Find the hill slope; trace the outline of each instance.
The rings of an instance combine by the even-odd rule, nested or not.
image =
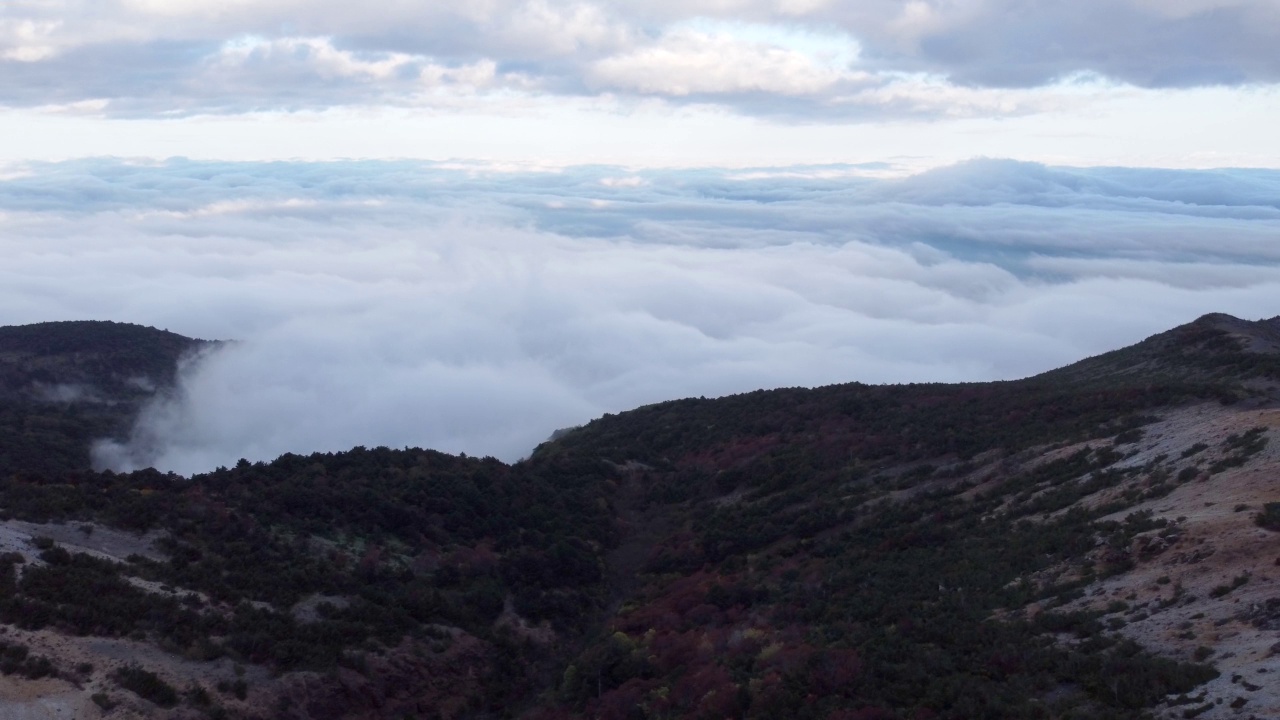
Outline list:
[[[1135,345],[1100,355],[1039,376],[1040,380],[1078,385],[1083,383],[1112,384],[1167,381],[1172,379],[1245,381],[1280,380],[1280,316],[1265,320],[1248,321],[1215,312],[1193,322],[1153,336]]]
[[[173,385],[181,361],[215,344],[156,329],[121,323],[93,321],[76,321],[0,327],[0,474],[19,472],[63,472],[89,467],[89,443],[99,437],[125,438],[142,403]]]
[[[1275,500],[1276,449],[1267,445],[1278,423],[1276,319],[1253,323],[1213,314],[1133,346],[1023,381],[969,385],[845,386],[760,392],[712,401],[678,400],[604,418],[542,447],[535,456],[597,454],[626,469],[646,508],[638,520],[680,528],[655,544],[642,570],[638,605],[624,608],[611,623],[644,653],[676,642],[689,654],[619,678],[612,695],[579,698],[589,712],[650,697],[688,680],[691,663],[705,669],[701,687],[774,687],[777,716],[817,716],[834,711],[830,691],[810,675],[808,687],[795,680],[840,649],[857,650],[861,681],[848,683],[867,717],[937,713],[945,717],[1130,716],[1161,699],[1180,673],[1124,643],[1131,637],[1187,663],[1221,655],[1232,672],[1213,690],[1228,703],[1218,710],[1211,694],[1194,706],[1169,709],[1172,718],[1191,708],[1209,718],[1244,706],[1264,717],[1280,712],[1280,700],[1264,692],[1266,672],[1276,670],[1265,628],[1273,627],[1276,588],[1267,574],[1280,549],[1277,535],[1255,525],[1255,517]],[[790,668],[760,662],[765,649],[799,648]],[[744,712],[751,715],[763,700],[752,693]],[[741,654],[745,673],[722,658]],[[698,711],[687,701],[677,714]]]
[[[1208,316],[1134,346],[1027,380],[964,385],[842,386],[764,391],[720,399],[673,401],[605,417],[556,438],[516,465],[416,450],[363,449],[238,466],[185,480],[148,471],[124,475],[58,471],[0,477],[0,620],[9,626],[0,655],[9,710],[33,713],[67,707],[86,717],[400,718],[409,717],[776,718],[988,718],[1271,717],[1280,714],[1273,650],[1280,606],[1273,562],[1280,552],[1280,497],[1276,497],[1276,322]]]

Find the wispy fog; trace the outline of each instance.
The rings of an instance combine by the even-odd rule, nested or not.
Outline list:
[[[594,166],[547,173],[424,163],[251,164],[80,162],[13,168],[0,185],[0,323],[64,319],[108,319],[148,324],[196,337],[238,340],[185,369],[179,390],[147,409],[131,443],[101,447],[99,460],[116,468],[150,465],[185,473],[293,452],[407,444],[515,460],[556,429],[645,403],[683,396],[717,395],[766,387],[835,383],[982,380],[1025,376],[1128,343],[1213,310],[1254,318],[1280,314],[1280,171],[1069,170],[1003,161],[977,161],[895,181],[865,177],[886,167],[841,167],[641,172]]]

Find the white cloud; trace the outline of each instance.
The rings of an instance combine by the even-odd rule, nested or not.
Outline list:
[[[195,81],[191,82],[185,100],[195,109],[219,108],[233,110],[251,106],[256,102],[266,107],[282,103],[299,108],[313,105],[376,103],[417,105],[439,103],[441,92],[466,96],[504,82],[497,75],[495,62],[487,59],[452,66],[439,64],[426,57],[404,53],[358,52],[337,49],[329,38],[295,37],[272,39],[246,37],[224,44],[215,55],[207,59]]]
[[[599,181],[601,185],[608,187],[625,188],[637,188],[649,184],[643,177],[633,175],[620,177],[607,177],[603,178]]]
[[[55,21],[12,20],[0,19],[0,48],[4,48],[0,55],[0,59],[22,62],[36,62],[47,59],[56,54],[58,48],[50,42],[50,38],[62,23]]]
[[[283,38],[271,40],[253,37],[245,37],[226,43],[209,62],[214,68],[237,69],[248,67],[269,68],[273,66],[298,66],[322,78],[366,77],[371,79],[386,80],[407,69],[411,69],[417,59],[405,53],[385,53],[371,59],[359,58],[355,53],[337,50],[328,38]]]
[[[613,18],[600,6],[586,3],[558,6],[544,0],[532,0],[522,4],[511,13],[499,29],[504,45],[534,55],[568,56],[581,51],[607,50],[633,42],[635,30]]]
[[[587,75],[588,83],[596,87],[613,88],[641,93],[680,96],[703,94],[766,93],[785,95],[812,95],[828,91],[840,83],[867,82],[869,75],[839,67],[838,63],[811,56],[796,49],[738,38],[728,33],[680,29],[666,34],[654,44],[596,62]]]

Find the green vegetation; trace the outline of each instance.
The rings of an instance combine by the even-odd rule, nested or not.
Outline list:
[[[1128,569],[1132,537],[1151,530],[1172,531],[1146,513],[1116,524],[1099,519],[1142,500],[1163,496],[1201,473],[1196,466],[1177,468],[1159,458],[1144,467],[1117,468],[1119,450],[1086,448],[994,485],[965,477],[981,467],[984,453],[1008,454],[1039,445],[1111,437],[1113,447],[1140,441],[1151,409],[1199,399],[1233,402],[1249,393],[1236,383],[1252,376],[1280,377],[1275,358],[1247,352],[1210,318],[1131,347],[1026,381],[977,385],[842,386],[760,392],[714,400],[676,400],[605,418],[560,436],[534,453],[537,457],[596,456],[638,469],[634,483],[643,490],[640,517],[674,517],[680,529],[658,545],[640,571],[641,588],[560,678],[557,698],[585,716],[665,718],[696,716],[824,717],[1129,717],[1169,693],[1184,693],[1217,673],[1209,667],[1160,659],[1112,635],[1126,619],[1045,612],[1028,621],[1015,611],[1034,599],[1052,608],[1073,600],[1093,579]],[[1258,428],[1226,443],[1227,462],[1244,462],[1266,443]],[[1104,494],[1108,499],[1085,511],[1079,501]],[[1184,460],[1209,448],[1201,442],[1181,453]]]
[[[717,698],[713,714],[753,717],[823,717],[852,708],[875,709],[885,717],[1125,717],[1171,693],[1184,692],[1216,675],[1212,669],[1158,658],[1108,633],[1095,615],[1042,613],[1035,619],[992,620],[995,613],[1037,599],[1062,601],[1074,597],[1077,582],[1029,582],[1041,570],[1062,564],[1076,565],[1081,581],[1126,567],[1122,552],[1137,533],[1165,526],[1148,514],[1132,515],[1123,523],[1098,522],[1114,505],[1087,512],[1075,508],[1047,522],[1043,515],[1070,507],[1083,497],[1114,486],[1125,474],[1110,468],[1121,456],[1111,451],[1081,451],[1011,479],[985,494],[967,499],[968,484],[947,483],[919,489],[909,502],[885,502],[873,466],[834,482],[822,456],[807,447],[809,466],[786,486],[753,482],[752,464],[779,466],[772,451],[727,463],[743,479],[730,485],[746,492],[731,506],[715,502],[723,486],[712,472],[693,474],[680,465],[644,473],[652,507],[687,516],[691,531],[675,535],[656,550],[644,573],[640,600],[622,608],[605,635],[574,661],[560,682],[559,698],[586,716],[608,716],[620,708],[640,705],[653,718],[685,717],[702,713],[707,697]],[[1101,566],[1087,566],[1082,559],[1103,538],[1119,557]],[[667,477],[694,487],[673,498]],[[1052,688],[1077,687],[1080,691],[1045,701]],[[1059,641],[1064,634],[1078,639],[1073,645]],[[685,456],[697,463],[705,454]]]
[[[1180,457],[1184,459],[1188,458],[1206,450],[1209,446],[1205,443],[1201,442],[1197,442],[1182,452]]]
[[[1249,574],[1245,573],[1234,578],[1231,583],[1217,586],[1210,591],[1210,597],[1215,598],[1220,598],[1225,596],[1249,582],[1250,578]]]
[[[1210,474],[1216,474],[1230,468],[1242,466],[1253,456],[1265,448],[1269,439],[1263,435],[1266,431],[1266,427],[1256,427],[1241,435],[1231,435],[1221,444],[1224,451],[1233,451],[1233,454],[1226,456],[1210,465],[1209,470]]]
[[[123,438],[128,434],[134,416],[153,388],[170,386],[176,375],[179,358],[213,344],[154,329],[121,323],[80,321],[0,327],[0,474],[23,472],[50,474],[84,469],[90,465],[89,448],[93,440],[108,437]]]
[[[1280,354],[1250,351],[1224,324],[1246,324],[1227,316],[1207,315],[1193,322],[1153,336],[1135,345],[1106,353],[1039,376],[1043,379],[1075,387],[1122,387],[1140,384],[1144,379],[1161,384],[1189,381],[1214,381],[1221,385],[1221,400],[1229,402],[1251,394],[1240,385],[1242,381],[1257,378],[1280,379]],[[1273,320],[1257,326],[1262,333],[1273,336],[1275,332]]]
[[[57,670],[48,658],[41,656],[32,656],[27,646],[19,643],[0,641],[0,673],[7,675],[17,674],[32,679],[37,679],[48,676],[57,676]]]
[[[155,674],[136,665],[128,665],[118,670],[113,676],[118,685],[159,706],[167,708],[177,706],[180,697],[175,689]]]
[[[26,569],[18,580],[11,564],[0,564],[0,620],[30,629],[49,627],[80,635],[146,638],[194,660],[230,657],[280,670],[359,667],[363,653],[394,647],[406,636],[431,645],[435,625],[458,627],[501,648],[506,662],[525,665],[531,682],[555,657],[496,631],[493,624],[508,600],[526,620],[544,622],[570,638],[604,604],[603,554],[617,539],[602,468],[598,463],[534,462],[515,469],[491,459],[460,458],[433,452],[358,448],[348,453],[283,457],[270,464],[245,464],[187,480],[150,471],[127,474],[72,473],[53,482],[31,476],[0,479],[0,501],[13,515],[42,521],[95,522],[134,530],[165,529],[165,562],[135,557],[125,566],[52,546],[40,555],[45,564]],[[291,608],[312,594],[343,599],[342,605],[321,604],[316,619],[298,620]],[[493,692],[495,705],[531,689],[516,677]],[[129,583],[128,575],[183,589],[183,593],[154,593]]]
[[[1268,530],[1280,532],[1280,502],[1271,502],[1265,504],[1262,512],[1258,513],[1255,517],[1255,521],[1258,526]]]
[[[1114,442],[1115,445],[1131,444],[1140,441],[1144,435],[1142,428],[1131,428],[1116,435]]]

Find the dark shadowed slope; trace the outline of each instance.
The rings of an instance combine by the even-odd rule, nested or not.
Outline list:
[[[0,392],[10,396],[21,394],[39,395],[41,386],[82,385],[108,397],[128,397],[141,388],[171,384],[174,379],[179,360],[193,351],[211,344],[207,341],[188,338],[174,333],[144,326],[106,321],[63,321],[16,326],[0,327]]]
[[[1209,382],[1225,379],[1254,384],[1258,381],[1280,381],[1280,317],[1256,321],[1247,321],[1223,314],[1208,314],[1192,322],[1153,336],[1132,346],[1110,352],[1037,376],[1038,380],[1069,384],[1137,384],[1178,380]]]
[[[215,344],[139,325],[101,321],[48,322],[0,328],[0,473],[23,471],[53,472],[88,468],[90,443],[96,438],[125,436],[143,401],[173,385],[181,360]]]

